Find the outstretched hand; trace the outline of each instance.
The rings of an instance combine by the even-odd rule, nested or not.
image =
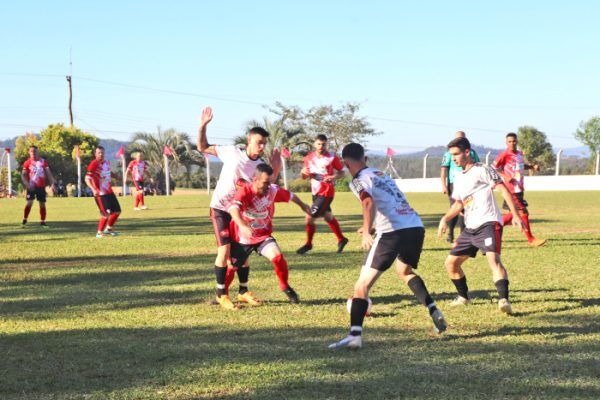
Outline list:
[[[206,107],[202,110],[201,117],[201,122],[200,120],[201,127],[205,127],[206,125],[212,121],[213,117],[212,109],[210,107]]]
[[[272,154],[270,160],[271,167],[274,169],[279,169],[281,166],[281,154],[280,149],[277,148],[273,149]]]

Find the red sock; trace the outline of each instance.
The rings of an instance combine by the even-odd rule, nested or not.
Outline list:
[[[144,197],[143,193],[139,193],[138,195],[139,197],[139,201],[142,206],[146,205],[144,203]]]
[[[47,212],[45,207],[40,207],[40,217],[42,222],[44,222],[46,219]]]
[[[107,228],[108,227],[112,229],[112,228],[116,222],[120,214],[118,213],[111,213],[108,218]]]
[[[336,218],[333,218],[331,221],[327,222],[330,228],[337,238],[338,242],[342,241],[344,238],[340,227],[338,222]]]
[[[236,270],[237,268],[228,266],[227,269],[226,274],[225,287],[225,291],[228,296],[229,293],[229,288],[234,279]]]
[[[307,241],[306,244],[311,245],[312,245],[312,241],[316,230],[316,225],[314,224],[306,224]]]
[[[529,242],[530,242],[535,239],[532,234],[531,232],[529,220],[527,214],[523,214],[521,217],[521,218],[524,223],[525,227],[524,232]]]
[[[24,211],[24,219],[27,219],[32,207],[31,205],[26,205]]]
[[[273,258],[272,263],[274,267],[275,272],[279,280],[279,286],[282,291],[289,288],[288,279],[288,266],[286,261],[283,256],[280,254]]]
[[[508,213],[503,215],[503,226],[508,226],[511,222],[513,218],[513,217],[512,213]]]
[[[100,220],[98,226],[98,230],[99,232],[103,231],[106,225],[107,219],[107,218],[103,216]]]
[[[137,194],[135,198],[134,205],[134,207],[138,207],[140,199],[139,198],[139,194]]]

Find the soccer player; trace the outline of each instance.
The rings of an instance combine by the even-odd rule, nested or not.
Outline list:
[[[239,289],[238,300],[253,305],[259,305],[260,301],[248,290],[249,267],[246,262],[251,253],[255,251],[271,261],[279,281],[280,289],[287,294],[290,302],[295,304],[299,302],[299,298],[288,282],[288,265],[272,235],[272,222],[275,209],[274,202],[293,202],[308,214],[312,211],[300,198],[272,183],[273,169],[266,164],[261,164],[256,167],[252,182],[241,182],[238,187],[235,196],[228,209],[232,218],[231,231],[233,240],[231,244],[231,260],[233,267],[237,269],[240,285]],[[232,282],[227,282],[227,286]]]
[[[121,210],[120,205],[112,189],[111,182],[111,175],[110,162],[104,158],[105,150],[102,146],[98,146],[95,150],[95,159],[90,162],[87,168],[87,172],[85,178],[85,182],[92,191],[96,203],[99,209],[101,216],[98,227],[96,238],[103,238],[105,235],[116,236],[120,233],[112,230],[120,214]]]
[[[40,209],[40,225],[47,229],[46,218],[47,214],[46,207],[46,193],[45,188],[47,184],[51,186],[54,184],[54,179],[46,160],[40,157],[38,148],[35,146],[30,146],[29,151],[29,158],[24,162],[21,176],[23,184],[27,191],[26,198],[26,204],[22,224],[23,229],[26,226],[29,214],[33,205],[34,199],[38,201]]]
[[[539,171],[539,165],[535,164],[525,164],[523,152],[517,149],[518,143],[517,135],[514,133],[507,133],[506,140],[507,149],[499,154],[491,166],[497,169],[503,178],[506,186],[511,194],[520,218],[523,222],[524,226],[524,232],[528,240],[528,244],[533,247],[538,247],[546,244],[546,239],[541,239],[535,238],[532,234],[529,219],[528,204],[524,197],[524,170],[530,170]],[[505,225],[510,223],[516,213],[510,211],[502,217]],[[506,200],[503,204],[503,209],[508,209]]]
[[[226,291],[226,278],[228,262],[230,258],[231,236],[230,228],[231,216],[228,211],[230,204],[236,193],[236,185],[240,179],[247,181],[251,181],[257,166],[264,163],[261,158],[270,133],[260,127],[254,127],[247,132],[247,143],[245,149],[232,145],[212,145],[208,143],[206,132],[207,126],[213,119],[213,114],[210,107],[205,107],[202,112],[197,141],[198,150],[207,155],[217,156],[224,164],[210,203],[210,214],[214,229],[217,242],[217,254],[215,262],[215,272],[217,284],[216,297],[217,302],[224,308],[229,309],[235,308]],[[272,153],[271,164],[274,170],[272,179],[277,178],[281,165],[281,160],[279,152],[276,148]]]
[[[499,191],[512,212],[516,211],[511,194],[496,171],[492,167],[479,163],[475,163],[470,156],[471,148],[467,138],[456,138],[447,145],[454,163],[463,168],[462,172],[455,177],[454,188],[452,196],[456,200],[440,221],[438,231],[438,238],[442,236],[448,228],[448,222],[462,211],[464,212],[465,228],[458,237],[445,262],[445,266],[449,276],[456,288],[458,295],[451,305],[468,305],[471,301],[468,292],[467,280],[461,265],[470,257],[475,257],[479,250],[484,254],[492,271],[493,278],[499,297],[498,306],[501,312],[512,314],[512,309],[509,299],[509,287],[508,274],[500,259],[502,231],[502,216],[493,194],[494,188]],[[517,213],[512,221],[514,226],[521,226],[522,222]]]
[[[142,152],[137,152],[133,160],[129,164],[126,172],[127,176],[131,176],[131,180],[135,187],[136,191],[136,197],[134,203],[134,211],[147,210],[144,199],[144,193],[145,187],[144,185],[145,179],[146,174],[152,184],[153,180],[148,170],[148,166],[147,162],[143,160],[143,156]]]
[[[348,239],[343,234],[337,220],[333,215],[330,207],[333,200],[335,191],[334,186],[336,179],[341,179],[344,175],[343,166],[338,156],[327,151],[327,137],[321,134],[316,137],[314,144],[315,151],[308,154],[304,159],[304,166],[301,171],[301,175],[303,179],[310,178],[311,188],[313,200],[312,210],[311,214],[306,216],[306,226],[307,240],[305,244],[297,250],[297,254],[303,254],[311,250],[313,246],[312,242],[316,230],[315,219],[323,217],[336,237],[338,242],[338,247],[337,252],[341,253],[348,242]]]
[[[447,151],[443,157],[441,165],[441,174],[442,189],[443,193],[447,195],[449,199],[450,207],[456,201],[452,198],[453,184],[456,174],[462,172],[462,168],[453,163],[451,154]],[[449,243],[454,243],[454,229],[457,224],[461,232],[464,228],[464,221],[463,217],[460,213],[454,219],[449,222],[449,227],[447,239]],[[474,149],[472,149],[471,156],[474,162],[480,162],[479,156],[477,154]],[[457,131],[454,138],[466,137],[465,132],[461,131]]]
[[[354,295],[351,303],[350,316],[350,334],[339,342],[331,344],[328,348],[360,348],[362,344],[362,327],[364,318],[368,308],[368,294],[370,289],[380,276],[396,262],[396,271],[401,280],[405,282],[415,295],[419,302],[426,307],[438,333],[444,332],[447,326],[443,316],[428,292],[424,282],[414,271],[418,265],[423,246],[425,231],[422,221],[416,212],[411,208],[404,195],[390,177],[381,171],[367,166],[363,147],[357,143],[350,143],[342,150],[342,158],[353,178],[350,187],[362,203],[363,217],[363,224],[361,229],[363,249],[368,250],[360,275],[354,287]],[[376,235],[374,239],[371,234],[374,225]]]

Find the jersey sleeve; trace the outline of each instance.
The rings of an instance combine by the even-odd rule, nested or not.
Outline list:
[[[480,158],[476,151],[474,150],[472,150],[471,153],[471,157],[474,163],[476,163],[481,162]]]
[[[335,170],[339,171],[343,170],[343,166],[338,156],[336,156],[338,155],[334,156],[332,162],[332,166]]]
[[[133,169],[134,165],[134,161],[130,161],[129,165],[128,163],[127,171],[131,171]]]
[[[452,158],[450,152],[446,152],[443,156],[441,163],[441,167],[446,168],[450,168],[451,158]]]
[[[243,185],[244,186],[239,186],[228,210],[235,208],[242,209],[247,200],[248,193],[247,186]]]
[[[457,189],[455,185],[451,195],[452,199],[456,200],[457,201],[462,203],[462,197],[461,199],[460,194]]]
[[[92,160],[88,165],[87,170],[87,175],[92,175],[97,169],[98,164],[96,160]]]
[[[502,170],[504,167],[506,163],[506,161],[505,152],[501,152],[496,158],[492,164],[493,167],[499,170]]]
[[[362,201],[367,198],[372,198],[372,180],[368,177],[363,176],[354,178],[350,184],[351,188],[359,198]]]
[[[274,202],[289,202],[292,198],[293,197],[292,193],[278,186],[277,187],[277,191],[274,198]]]
[[[217,157],[224,163],[233,158],[231,157],[236,157],[237,155],[237,150],[236,146],[232,145],[215,145],[215,150],[217,154]]]
[[[484,165],[482,165],[482,170],[480,178],[486,183],[494,187],[500,184],[504,182],[498,173],[494,168]]]
[[[31,162],[30,159],[27,159],[23,164],[22,170],[23,169],[24,171],[28,171],[29,167]]]

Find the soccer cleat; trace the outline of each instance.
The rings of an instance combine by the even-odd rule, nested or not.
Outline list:
[[[309,251],[312,250],[312,244],[305,244],[296,251],[298,255],[299,254],[304,254]]]
[[[539,247],[544,245],[548,241],[545,239],[541,239],[535,238],[530,241],[528,241],[529,246],[534,247]]]
[[[342,252],[347,244],[348,244],[349,240],[348,239],[344,237],[339,243],[338,241],[338,246],[337,253],[342,253]]]
[[[142,204],[141,210],[146,210],[149,208],[147,206],[143,205]]]
[[[230,310],[235,310],[239,308],[230,300],[230,299],[228,295],[220,295],[222,296],[217,296],[216,299],[217,302],[222,308]]]
[[[244,302],[250,305],[254,306],[258,306],[262,304],[262,303],[259,299],[254,296],[252,292],[248,291],[242,294],[240,293],[237,298],[239,302]]]
[[[100,232],[97,232],[96,237],[96,238],[100,239],[98,238],[103,238],[105,237],[104,233]]]
[[[298,304],[299,302],[299,297],[293,288],[289,287],[283,291],[287,296],[289,300],[290,303],[294,304]]]
[[[508,300],[508,299],[503,298],[498,301],[498,307],[500,311],[509,315],[513,314],[512,313],[512,308],[511,304]]]
[[[47,229],[50,227],[45,223],[47,222],[40,222],[40,226],[43,228]]]
[[[114,236],[118,236],[120,233],[111,229],[105,229],[103,233],[106,235]]]
[[[21,228],[25,228],[27,223],[27,220],[25,219],[22,220]]]
[[[134,211],[140,211],[141,209],[140,208],[136,206],[136,207],[133,208]]]
[[[345,338],[337,342],[333,343],[328,346],[329,349],[338,349],[343,348],[354,349],[358,349],[362,347],[362,335],[354,336],[350,335]]]
[[[447,327],[447,324],[440,310],[436,309],[431,315],[435,328],[434,329],[436,333],[440,334],[446,331]]]
[[[450,302],[450,306],[463,306],[471,304],[471,300],[467,298],[465,298],[459,295],[455,299]]]

